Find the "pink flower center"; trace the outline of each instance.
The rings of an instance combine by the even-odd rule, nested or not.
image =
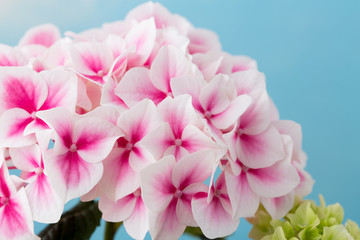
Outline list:
[[[182,140],[180,139],[175,139],[174,144],[175,142],[175,145],[179,147],[180,146],[182,145]]]
[[[7,197],[0,197],[0,204],[1,206],[6,205],[9,203],[9,198]]]
[[[249,169],[250,168],[243,165],[242,168],[242,169],[244,172],[248,172]]]
[[[210,119],[212,115],[212,113],[208,111],[207,110],[204,114],[204,116],[206,119]]]
[[[99,70],[97,73],[98,78],[99,77],[103,77],[105,74],[103,70]]]
[[[72,152],[73,152],[77,151],[77,147],[75,143],[74,143],[71,145],[69,150]]]
[[[39,167],[37,168],[36,168],[34,172],[36,173],[34,174],[41,175],[43,172],[43,168]]]
[[[132,150],[133,146],[133,144],[131,143],[127,143],[125,147],[125,149],[129,151]]]
[[[244,134],[243,129],[241,129],[239,128],[236,132],[237,135],[240,136],[243,134]]]
[[[182,191],[178,189],[177,189],[175,193],[174,194],[175,199],[176,198],[180,198],[182,195]]]
[[[218,188],[216,191],[215,189],[214,196],[216,197],[220,197],[221,196],[221,192]]]
[[[34,112],[32,112],[30,116],[31,116],[31,118],[35,119],[33,120],[37,119],[35,110]]]

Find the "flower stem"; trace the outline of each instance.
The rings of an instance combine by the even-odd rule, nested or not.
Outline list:
[[[104,234],[104,240],[113,240],[116,233],[118,229],[122,224],[122,222],[106,222],[105,233],[104,232],[105,236]]]

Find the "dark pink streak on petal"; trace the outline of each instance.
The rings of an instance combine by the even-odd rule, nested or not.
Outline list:
[[[103,138],[104,137],[98,134],[90,133],[82,133],[82,134],[79,138],[76,143],[77,149],[81,149],[84,150],[92,147],[92,145],[98,141],[98,140]]]
[[[4,168],[3,164],[0,169],[0,187],[1,195],[5,197],[10,197],[10,190],[7,185],[4,174],[4,171],[6,171]]]
[[[27,224],[25,223],[23,218],[20,212],[22,211],[21,206],[20,206],[15,202],[11,200],[13,199],[9,199],[9,201],[4,205],[0,207],[4,207],[3,212],[3,213],[0,218],[0,224],[2,227],[2,231],[7,239],[11,239],[16,236],[20,232],[25,230]]]
[[[257,136],[252,136],[244,134],[243,133],[240,137],[241,142],[244,147],[242,148],[245,153],[257,156],[255,155],[260,155],[264,153],[264,147],[263,149],[264,144],[261,140],[263,139],[259,138],[255,137]]]
[[[141,140],[145,135],[145,130],[142,121],[139,121],[133,125],[133,128],[131,132],[131,143],[134,144]]]
[[[249,169],[248,172],[249,173],[257,177],[257,178],[262,180],[262,182],[265,182],[269,184],[270,186],[270,184],[279,182],[279,178],[277,176],[273,175],[271,175],[269,171],[267,171],[266,167],[265,169],[259,168],[261,169]]]
[[[33,84],[32,87],[30,81],[26,81],[27,86],[24,85],[20,79],[9,77],[4,83],[4,90],[5,96],[3,96],[3,99],[6,99],[7,108],[21,108],[25,110],[31,114],[32,112],[36,111],[36,94],[38,94],[34,91],[36,88]]]
[[[48,31],[45,30],[43,31],[38,32],[34,35],[33,35],[31,39],[28,39],[27,44],[37,44],[42,45],[46,47],[50,47],[57,39],[53,34],[48,32]]]
[[[94,56],[90,54],[83,54],[82,57],[83,61],[86,63],[87,67],[91,70],[96,74],[100,73],[99,72],[99,71],[103,71],[105,70],[102,62],[100,58],[96,56]],[[104,75],[106,75],[106,72],[103,72]]]
[[[62,161],[59,161],[60,168],[67,186],[72,187],[77,187],[81,181],[81,176],[84,175],[89,175],[89,173],[86,166],[87,163],[83,160],[80,157],[77,153],[78,152],[70,152],[70,151],[62,155]],[[84,174],[84,172],[80,172],[80,170],[82,171],[86,171]]]
[[[30,118],[24,119],[20,119],[22,120],[14,124],[8,133],[8,137],[12,137],[11,136],[23,134],[24,130],[29,123],[33,121],[33,119],[29,117]]]
[[[0,66],[16,66],[18,65],[12,62],[5,56],[0,56]]]

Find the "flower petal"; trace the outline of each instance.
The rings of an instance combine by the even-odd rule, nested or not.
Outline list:
[[[55,188],[58,189],[65,187],[66,194],[65,201],[66,202],[72,199],[79,197],[88,192],[98,183],[103,173],[103,163],[89,163],[85,161],[75,152],[69,152],[62,154],[58,155],[53,152],[52,149],[47,152],[49,157],[47,163],[47,168],[48,176],[51,176],[55,183]]]
[[[161,48],[158,53],[151,66],[150,74],[151,76],[151,80],[155,87],[163,92],[167,93],[171,92],[170,82],[172,78],[181,76],[192,75],[192,70],[193,66],[191,62],[185,57],[184,53],[175,47],[170,45],[168,45]]]
[[[261,198],[261,202],[267,211],[271,216],[274,219],[280,219],[283,217],[290,211],[293,206],[295,200],[295,196],[293,192],[292,192],[288,194],[287,195],[275,198]]]
[[[115,142],[119,137],[123,135],[120,129],[113,124],[109,122],[103,120],[99,118],[91,117],[86,117],[77,121],[74,126],[73,140],[76,145],[78,154],[80,155],[82,159],[88,162],[93,163],[99,162],[106,158],[106,157],[111,151],[113,147]]]
[[[133,68],[126,72],[123,78],[115,89],[115,94],[121,98],[125,102],[127,106],[132,107],[138,102],[142,100],[147,98],[151,100],[156,104],[162,101],[167,95],[163,92],[156,88],[153,84],[150,79],[150,71],[146,68],[136,67],[138,68]]]
[[[154,18],[150,18],[145,20],[144,20],[139,23],[132,28],[127,34],[125,38],[126,43],[129,48],[134,46],[135,52],[128,56],[128,64],[132,66],[139,66],[145,63],[148,58],[149,57],[154,46],[155,41],[156,37],[156,29],[155,25]]]
[[[24,136],[24,132],[27,126],[32,122],[33,122],[33,118],[31,118],[30,114],[24,110],[19,108],[14,108],[8,110],[1,115],[0,120],[1,131],[0,132],[0,146],[5,147],[21,147],[30,145],[36,142],[35,136],[33,134]]]
[[[137,200],[132,193],[128,195],[119,199],[115,202],[107,198],[105,195],[100,197],[99,204],[99,208],[102,213],[102,217],[105,221],[114,222],[121,222],[125,220],[130,217],[136,205]]]
[[[281,135],[279,133],[273,126],[271,126],[261,133],[256,135],[252,135],[242,134],[239,136],[239,141],[236,147],[236,154],[238,158],[242,163],[248,167],[253,168],[261,168],[270,166],[277,162],[285,157],[284,146]]]
[[[150,212],[149,217],[149,228],[150,234],[153,239],[178,239],[183,233],[187,225],[180,223],[178,218],[176,214],[176,199],[170,202],[165,210],[159,213]]]
[[[227,236],[235,232],[239,224],[239,219],[234,220],[231,215],[224,209],[222,204],[219,198],[214,197],[211,202],[207,203],[207,195],[203,193],[201,194],[196,194],[192,200],[191,204],[194,217],[202,231],[204,235],[208,238],[218,238]]]
[[[107,196],[110,200],[115,201],[126,196],[134,191],[139,188],[140,184],[140,178],[139,174],[132,169],[129,163],[129,151],[122,148],[114,148],[107,158],[104,161],[104,173],[102,178],[99,184],[102,190]]]
[[[64,196],[60,196],[53,188],[49,179],[44,173],[42,173],[36,177],[35,181],[28,184],[25,188],[31,210],[33,215],[33,220],[44,223],[55,223],[59,221],[64,208],[65,201]]]
[[[249,186],[246,174],[243,170],[237,177],[228,172],[225,172],[226,183],[229,197],[231,202],[231,205],[233,209],[233,218],[238,219],[242,217],[253,217],[258,208],[260,202],[260,198],[252,191],[250,186]]]
[[[144,239],[146,234],[147,233],[149,229],[148,214],[148,210],[145,205],[141,197],[138,197],[136,203],[135,207],[130,217],[124,221],[124,225],[127,232],[132,238],[137,239]]]
[[[180,190],[183,190],[190,185],[194,183],[204,182],[208,178],[210,177],[212,173],[213,167],[216,163],[216,156],[214,152],[207,150],[203,150],[205,151],[200,151],[189,155],[183,158],[177,162],[172,171],[172,181],[175,187]]]
[[[235,99],[231,101],[225,110],[218,114],[211,116],[211,122],[216,128],[221,129],[226,129],[235,124],[238,119],[247,109],[250,105],[252,101],[251,97],[247,95],[242,95],[235,98]]]
[[[71,111],[75,111],[76,102],[77,96],[77,90],[78,80],[76,76],[73,72],[62,70],[58,69],[60,70],[43,71],[39,74],[45,79],[48,89],[48,95],[40,110],[44,110],[56,107],[66,107]]]
[[[40,108],[44,102],[48,94],[47,87],[45,81],[34,71],[26,67],[4,67],[0,69],[0,106],[1,112],[7,109],[16,108],[20,108],[25,110],[30,114]]]
[[[269,167],[265,168],[255,169],[249,169],[247,175],[250,187],[257,195],[268,198],[272,198],[282,196],[292,191],[300,182],[300,178],[295,167],[290,163],[284,160],[282,160]]]
[[[172,179],[171,178],[173,166],[175,165],[175,160],[173,156],[166,156],[157,162],[150,165],[141,171],[141,182],[142,196],[144,201],[146,205],[150,210],[158,213],[164,211],[168,207],[170,203],[173,198],[173,192],[176,190],[172,183]]]
[[[49,47],[55,43],[61,37],[59,29],[55,26],[51,24],[44,24],[32,28],[28,30],[22,38],[19,43],[19,46],[22,46],[34,44],[41,45],[47,47]]]

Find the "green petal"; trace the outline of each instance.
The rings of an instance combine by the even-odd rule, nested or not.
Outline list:
[[[360,230],[358,225],[354,222],[350,220],[347,221],[345,226],[347,230],[352,236],[355,240],[360,240]]]
[[[316,215],[311,207],[311,203],[307,201],[300,205],[300,206],[295,212],[294,214],[288,214],[287,217],[296,230],[300,230],[306,228],[313,227],[317,226],[320,222],[320,221],[317,215]]]
[[[346,228],[342,225],[335,225],[333,226],[324,228],[323,236],[321,240],[354,240],[354,238],[347,232]]]

